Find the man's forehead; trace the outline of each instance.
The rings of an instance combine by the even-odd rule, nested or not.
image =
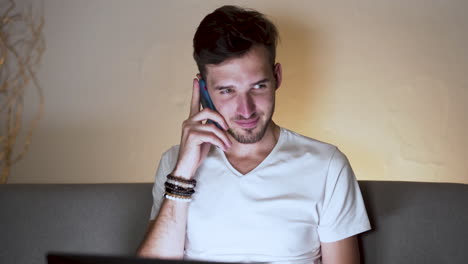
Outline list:
[[[248,79],[251,81],[254,79],[263,79],[270,75],[273,71],[273,67],[270,64],[266,50],[252,48],[249,52],[242,56],[237,58],[231,58],[219,64],[210,64],[206,65],[206,75],[208,83],[217,83],[223,81],[238,81]]]
[[[243,83],[254,83],[258,82],[262,80],[269,80],[271,75],[266,68],[260,69],[262,68],[257,68],[253,70],[247,70],[237,71],[227,70],[228,71],[219,70],[221,71],[215,70],[207,74],[207,81],[210,85],[214,85],[218,86],[219,85],[226,86]]]

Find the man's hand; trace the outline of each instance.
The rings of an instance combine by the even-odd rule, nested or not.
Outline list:
[[[200,111],[200,90],[198,78],[201,76],[197,74],[197,78],[193,79],[193,88],[190,112],[189,118],[182,123],[182,133],[178,158],[174,171],[171,173],[175,176],[191,179],[195,172],[207,155],[211,146],[214,145],[226,151],[232,144],[227,134],[228,126],[222,115],[215,111],[206,108]],[[217,122],[220,126],[224,128],[224,131],[219,129],[213,124],[204,124],[202,123],[208,119]]]

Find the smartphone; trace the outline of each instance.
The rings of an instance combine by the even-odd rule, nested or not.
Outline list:
[[[200,92],[200,101],[203,108],[208,108],[212,110],[217,111],[210,97],[207,89],[206,82],[202,79],[199,80]],[[224,130],[218,123],[208,119],[207,122],[208,123],[212,123],[216,125],[219,129]]]

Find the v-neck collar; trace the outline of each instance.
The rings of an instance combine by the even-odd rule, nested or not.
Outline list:
[[[245,174],[243,174],[233,167],[232,165],[227,158],[224,152],[220,149],[216,148],[223,160],[226,166],[235,174],[240,177],[245,177],[249,175],[250,174],[254,173],[266,163],[274,154],[277,150],[281,144],[284,136],[284,132],[282,127],[280,127],[280,131],[278,139],[275,145],[268,155],[263,159],[263,161],[258,164],[254,169],[249,172]]]

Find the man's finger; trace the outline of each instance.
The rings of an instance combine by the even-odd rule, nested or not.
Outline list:
[[[203,125],[198,128],[199,130],[211,132],[212,133],[217,137],[222,140],[225,145],[225,148],[230,148],[232,144],[231,140],[230,140],[225,131],[223,131],[217,128],[214,124],[209,124],[211,125]]]
[[[193,87],[191,104],[190,113],[190,117],[196,114],[200,111],[200,100],[199,83],[198,79],[194,78],[193,83]]]
[[[192,141],[195,145],[200,145],[204,143],[209,143],[213,145],[215,145],[226,151],[230,148],[230,145],[228,145],[220,138],[211,132],[202,130],[196,130],[198,131],[193,131],[191,135],[196,140]]]
[[[206,108],[192,116],[190,120],[193,122],[199,122],[204,121],[209,119],[213,121],[218,123],[220,125],[227,131],[229,127],[223,116],[216,111],[212,110],[208,108]]]

